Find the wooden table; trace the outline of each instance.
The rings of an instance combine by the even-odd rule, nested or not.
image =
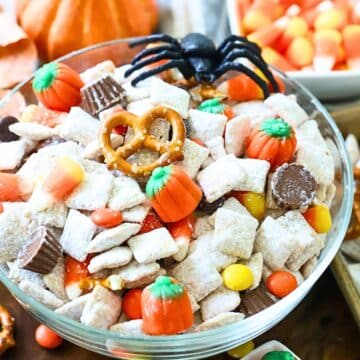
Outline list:
[[[360,360],[360,333],[347,307],[344,299],[331,273],[327,271],[300,306],[276,327],[256,340],[257,345],[271,339],[276,339],[284,343],[304,360]],[[17,347],[4,355],[3,360],[58,360],[62,359],[71,360],[97,360],[106,359],[105,357],[88,352],[69,343],[65,343],[58,349],[54,351],[47,351],[40,348],[34,341],[34,330],[38,323],[17,304],[4,287],[0,284],[0,302],[6,306],[16,318],[16,333]],[[232,359],[225,354],[210,358],[216,360]]]

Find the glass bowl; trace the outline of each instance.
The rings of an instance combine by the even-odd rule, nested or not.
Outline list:
[[[317,266],[308,279],[289,295],[263,311],[240,322],[203,332],[172,336],[147,337],[143,336],[123,336],[107,331],[90,328],[70,319],[55,313],[21,291],[7,276],[7,271],[6,267],[0,267],[0,279],[22,306],[41,322],[53,329],[67,340],[89,350],[115,358],[136,359],[194,359],[205,358],[223,352],[257,337],[274,326],[290,313],[304,298],[331,262],[338,250],[344,237],[350,219],[353,197],[353,179],[351,167],[342,136],[335,123],[321,103],[305,88],[274,69],[286,84],[286,93],[295,93],[299,103],[311,117],[317,121],[324,137],[328,139],[336,163],[336,174],[335,178],[337,189],[335,198],[331,210],[333,218],[333,227],[327,238],[327,243],[320,256]],[[138,50],[128,48],[128,40],[124,39],[100,44],[71,53],[59,59],[76,70],[81,71],[104,60],[111,59],[118,66],[129,62]],[[28,104],[34,102],[35,98],[31,90],[31,78],[18,86],[0,102],[1,107],[17,92],[21,92],[25,97]]]

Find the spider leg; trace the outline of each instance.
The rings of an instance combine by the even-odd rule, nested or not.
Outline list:
[[[187,70],[188,65],[186,61],[187,60],[179,59],[175,59],[177,60],[172,60],[167,63],[162,65],[158,67],[144,72],[132,80],[131,84],[134,86],[139,82],[147,78],[164,71],[173,68],[177,68],[181,71],[185,78],[189,78],[193,74],[190,74],[189,70]]]
[[[125,73],[125,77],[127,77],[133,73],[135,71],[145,66],[156,62],[160,60],[167,59],[180,59],[183,57],[179,53],[166,50],[165,50],[160,53],[149,58],[147,58],[136,63],[129,68]]]
[[[172,44],[180,48],[180,45],[178,41],[174,38],[168,35],[164,34],[154,34],[147,36],[138,38],[133,40],[129,42],[129,47],[135,47],[139,45],[152,43],[155,42],[163,42]]]
[[[261,51],[258,45],[254,43],[249,41],[246,37],[242,36],[235,35],[231,35],[225,39],[224,40],[219,46],[218,49],[221,52],[223,52],[224,48],[228,46],[229,46],[229,44],[241,43],[242,44],[247,44],[253,48],[255,52],[256,51]]]
[[[137,54],[133,59],[131,63],[133,64],[137,62],[139,60],[146,56],[158,53],[165,50],[171,50],[175,51],[178,50],[176,46],[172,44],[168,44],[168,45],[157,46],[149,48],[144,49]]]
[[[223,62],[226,63],[241,57],[246,58],[249,60],[260,69],[270,82],[275,92],[279,92],[279,86],[272,73],[269,69],[266,63],[261,56],[257,56],[247,49],[243,48],[245,49],[235,49],[228,53],[224,58]]]
[[[261,53],[261,48],[256,45],[255,43],[247,42],[238,42],[234,41],[236,42],[230,42],[225,45],[219,52],[224,56],[226,55],[234,49],[241,49],[245,48],[250,50],[249,51],[253,52],[257,55],[260,55]]]
[[[265,98],[267,98],[270,94],[269,87],[268,89],[268,84],[259,76],[249,68],[241,63],[226,62],[222,64],[215,70],[215,74],[217,78],[224,74],[226,72],[232,70],[238,71],[245,74],[246,75],[256,83],[262,90]]]

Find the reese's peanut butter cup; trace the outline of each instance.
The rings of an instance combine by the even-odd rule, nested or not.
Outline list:
[[[286,163],[278,168],[275,172],[271,184],[273,197],[278,206],[286,210],[293,210],[306,207],[311,204],[314,198],[316,189],[316,183],[315,179],[308,170],[303,167],[302,165],[293,163],[290,164]]]
[[[125,96],[125,92],[122,86],[116,82],[114,78],[109,75],[98,80],[86,86],[81,89],[82,102],[81,107],[87,112],[93,116],[98,116],[100,112],[109,108],[117,104],[119,104],[124,107],[127,105]]]
[[[253,315],[265,309],[270,306],[275,302],[270,296],[267,291],[265,286],[262,283],[259,287],[251,291],[245,292],[241,294],[241,311],[246,313],[248,316]]]
[[[55,267],[62,252],[61,246],[48,227],[44,226],[38,226],[30,235],[30,239],[18,256],[19,260],[19,267],[35,272],[43,274],[48,274]]]

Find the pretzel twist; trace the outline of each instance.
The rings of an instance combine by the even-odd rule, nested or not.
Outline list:
[[[0,305],[0,357],[7,350],[13,347],[17,344],[16,343],[13,336],[14,324],[15,320],[7,310],[6,308]]]
[[[101,149],[109,168],[120,170],[131,176],[145,176],[150,175],[155,168],[169,164],[175,161],[184,159],[182,150],[185,138],[185,127],[181,116],[175,111],[169,108],[163,106],[159,106],[149,111],[140,118],[135,115],[128,112],[123,112],[117,113],[105,120],[102,125],[100,136]],[[156,119],[163,119],[169,122],[172,128],[172,138],[164,144],[149,133],[151,126]],[[134,133],[132,139],[126,144],[114,150],[111,144],[111,136],[112,130],[120,125],[125,125],[132,128]],[[132,164],[127,161],[128,158],[143,148],[146,148],[156,152],[160,153],[160,156],[156,161],[146,165],[140,165]]]

